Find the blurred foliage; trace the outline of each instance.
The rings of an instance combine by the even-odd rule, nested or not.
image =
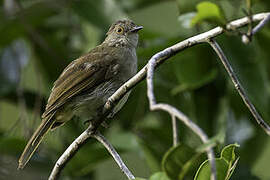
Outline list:
[[[225,20],[224,15],[220,9],[216,4],[209,2],[202,2],[198,4],[196,8],[197,9],[197,13],[195,17],[192,19],[191,24],[192,25],[198,24],[198,23],[207,21],[211,22],[211,21],[215,23],[216,24],[225,25]]]
[[[181,144],[176,147],[172,147],[164,156],[162,162],[162,168],[171,179],[177,179],[181,180],[188,176],[193,176],[196,170],[206,157],[202,153],[198,153],[193,149],[188,146],[186,146]]]
[[[206,1],[194,0],[73,0],[2,0],[0,6],[0,179],[38,180],[47,178],[56,160],[68,146],[86,127],[80,120],[74,119],[47,136],[37,152],[23,171],[17,171],[17,160],[26,142],[40,122],[40,115],[43,111],[53,83],[67,64],[103,41],[106,32],[111,23],[119,19],[130,18],[137,24],[144,26],[144,30],[140,32],[140,41],[137,51],[140,68],[144,66],[152,55],[165,48],[189,37],[208,30],[218,25],[223,25],[228,21],[245,16],[244,11],[256,13],[270,11],[270,1],[256,0],[252,1],[240,0],[212,0]],[[102,130],[104,134],[120,153],[127,165],[136,176],[152,180],[193,179],[200,164],[204,161],[197,174],[209,174],[209,167],[205,153],[201,152],[208,146],[215,146],[215,152],[222,155],[217,160],[219,172],[227,172],[228,166],[236,169],[230,178],[250,180],[259,179],[266,180],[270,179],[269,165],[270,151],[270,141],[266,134],[260,129],[239,96],[214,52],[208,45],[199,45],[179,53],[157,69],[155,78],[156,96],[158,101],[170,103],[183,111],[211,137],[210,143],[203,146],[198,137],[181,123],[179,123],[180,145],[172,147],[172,130],[170,117],[165,112],[149,112],[146,92],[146,85],[144,81],[134,88],[127,103],[110,123],[110,128]],[[248,95],[266,121],[270,124],[270,111],[269,107],[270,89],[269,83],[270,73],[270,30],[268,25],[254,36],[250,44],[244,45],[241,41],[241,37],[230,34],[224,34],[217,39],[232,65]],[[88,179],[105,180],[126,179],[103,146],[93,140],[89,140],[65,167],[60,179]],[[235,142],[242,145],[235,150],[240,158],[235,168],[234,145],[224,146]],[[223,163],[225,169],[219,170]],[[242,33],[248,28],[241,28]],[[247,3],[251,3],[251,10]]]

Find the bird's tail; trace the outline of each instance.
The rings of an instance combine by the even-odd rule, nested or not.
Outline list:
[[[18,169],[23,169],[24,167],[30,159],[42,140],[44,136],[51,128],[54,122],[54,121],[52,118],[54,114],[53,114],[49,116],[45,118],[44,118],[40,125],[34,133],[28,142],[24,150],[19,159],[18,164]]]

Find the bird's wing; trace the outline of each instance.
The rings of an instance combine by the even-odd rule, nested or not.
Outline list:
[[[67,102],[71,98],[78,94],[84,90],[92,88],[103,82],[110,80],[106,74],[108,74],[108,70],[112,67],[117,58],[111,53],[109,51],[108,47],[106,52],[103,50],[104,46],[98,46],[92,50],[87,54],[75,60],[66,67],[60,76],[56,81],[53,88],[47,103],[46,109],[42,116],[43,119],[48,115],[53,112]]]

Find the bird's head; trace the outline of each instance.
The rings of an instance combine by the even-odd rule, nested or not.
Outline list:
[[[128,46],[136,47],[138,43],[138,31],[142,29],[143,27],[137,25],[130,20],[120,20],[111,25],[111,26],[106,34],[107,36],[105,41],[110,42],[112,46],[113,45],[117,46],[120,45],[130,45]]]

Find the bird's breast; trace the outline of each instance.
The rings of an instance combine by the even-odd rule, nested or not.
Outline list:
[[[119,60],[120,67],[118,75],[119,79],[120,79],[124,82],[125,82],[129,79],[136,74],[137,70],[137,62],[136,49],[134,48],[126,48],[122,56]]]

